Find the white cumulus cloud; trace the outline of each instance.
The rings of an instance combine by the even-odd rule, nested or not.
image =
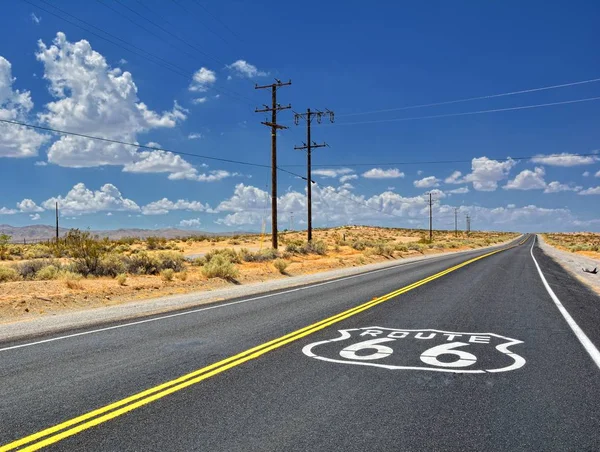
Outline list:
[[[429,176],[419,180],[415,180],[413,183],[414,186],[418,188],[425,188],[438,187],[439,185],[440,179],[434,176]]]
[[[189,87],[189,91],[196,92],[206,92],[217,80],[215,72],[204,67],[202,67],[194,73],[193,77],[192,82]]]
[[[537,155],[530,160],[534,163],[543,164],[551,166],[568,167],[592,164],[599,161],[600,158],[596,156],[582,156],[569,153],[559,153],[561,154]]]
[[[259,76],[265,76],[269,74],[264,71],[258,70],[257,67],[251,64],[244,60],[240,59],[229,65],[227,65],[227,68],[233,71],[236,75],[248,78],[253,78]]]
[[[12,75],[12,64],[0,55],[0,119],[13,121],[24,122],[34,105],[29,91],[20,91],[12,87],[16,79]],[[0,157],[30,157],[37,156],[39,148],[50,138],[46,135],[40,134],[33,130],[20,126],[4,123],[0,124]]]
[[[464,186],[459,188],[447,191],[447,193],[452,194],[464,194],[469,193],[469,188],[466,186]]]
[[[571,184],[564,184],[557,181],[552,182],[548,183],[543,193],[554,193],[568,191],[572,191],[576,192],[582,190],[582,186],[575,186]]]
[[[64,215],[75,215],[88,214],[106,211],[139,211],[140,209],[136,203],[130,199],[124,198],[119,190],[113,184],[105,184],[98,190],[93,191],[87,188],[84,183],[78,183],[63,197],[61,196],[53,197],[43,202],[42,206],[47,209],[54,209],[55,203],[58,202],[60,211]]]
[[[475,191],[492,191],[496,190],[498,186],[498,182],[507,178],[511,169],[517,164],[512,158],[505,161],[498,161],[490,159],[484,156],[479,158],[472,159],[472,172],[468,174],[459,182],[453,182],[456,183],[471,182]]]
[[[32,221],[36,221],[41,219],[41,216],[37,213],[33,214],[32,215],[31,213],[30,218]]]
[[[176,210],[182,210],[199,212],[207,210],[208,206],[198,201],[191,201],[180,199],[174,202],[166,198],[162,198],[161,200],[155,201],[143,206],[142,209],[142,214],[147,215],[163,215]]]
[[[591,187],[587,189],[583,190],[579,192],[579,195],[600,195],[600,186],[596,186],[598,187]]]
[[[362,173],[363,178],[378,179],[402,178],[406,176],[404,173],[395,168],[385,170],[380,168],[374,168]]]
[[[190,228],[196,228],[200,226],[202,221],[198,218],[194,218],[196,219],[182,220],[181,220],[179,224],[181,227]]]
[[[17,207],[21,213],[31,213],[40,212],[44,211],[44,209],[36,204],[33,200],[29,199],[23,199],[21,202],[17,203]]]
[[[93,50],[88,41],[69,42],[64,33],[59,32],[50,47],[40,40],[36,57],[44,66],[44,77],[49,83],[49,92],[56,100],[45,105],[46,111],[38,114],[40,121],[52,127],[124,142],[136,142],[137,134],[157,128],[173,128],[179,122],[186,119],[186,111],[175,102],[172,110],[158,113],[149,109],[147,105],[139,100],[136,87],[131,73],[110,67],[103,55]],[[109,143],[73,136],[63,136],[52,144],[48,152],[48,161],[65,167],[91,167],[105,165],[124,165],[135,161],[136,148],[115,143]]]
[[[542,189],[546,188],[546,183],[544,179],[545,172],[543,168],[537,166],[534,171],[528,170],[523,170],[512,180],[507,183],[503,188],[506,189],[527,190],[538,189]]]
[[[327,178],[333,178],[344,175],[347,175],[354,172],[351,168],[340,168],[338,169],[313,169],[312,172],[313,175],[319,176]]]

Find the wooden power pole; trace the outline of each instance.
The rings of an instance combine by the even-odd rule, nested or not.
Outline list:
[[[58,207],[58,203],[57,201],[55,207],[56,225],[56,244],[58,247],[59,243],[59,218]]]
[[[309,243],[312,239],[312,188],[311,165],[311,155],[312,149],[328,146],[326,143],[318,144],[311,139],[311,126],[312,120],[316,117],[318,123],[321,123],[322,115],[329,115],[330,122],[334,123],[334,112],[327,109],[323,112],[319,111],[312,111],[309,107],[305,113],[295,113],[294,118],[296,126],[299,124],[300,119],[305,119],[307,126],[307,141],[301,146],[295,146],[294,149],[307,151],[307,231],[307,240]]]
[[[429,238],[430,244],[432,241],[432,208],[433,202],[432,198],[432,194],[430,191],[429,196]]]
[[[459,208],[455,208],[454,210],[455,216],[455,236],[458,236],[458,214]]]
[[[277,103],[277,89],[283,86],[291,85],[291,80],[284,83],[276,78],[276,83],[262,86],[256,85],[254,89],[265,89],[270,88],[272,93],[272,103],[271,107],[264,105],[264,109],[256,109],[255,112],[271,112],[271,122],[265,121],[261,123],[271,128],[271,159],[272,179],[271,183],[272,193],[271,213],[272,219],[272,245],[273,249],[278,249],[277,224],[277,129],[287,129],[288,127],[277,124],[277,112],[281,110],[291,109],[291,105],[283,106]]]

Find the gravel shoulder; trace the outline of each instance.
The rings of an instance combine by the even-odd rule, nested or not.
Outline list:
[[[137,300],[112,306],[106,306],[68,312],[63,312],[30,319],[17,320],[13,322],[0,324],[0,341],[16,340],[69,330],[87,327],[143,317],[192,308],[216,302],[244,297],[256,296],[262,294],[335,279],[412,262],[427,260],[455,254],[461,254],[504,246],[508,242],[474,250],[456,251],[395,260],[304,275],[208,291],[195,292],[179,295],[165,296],[141,301]]]
[[[560,250],[550,245],[544,241],[542,235],[537,236],[539,245],[545,253],[577,279],[593,289],[596,293],[600,294],[600,273],[596,274],[587,273],[582,270],[583,268],[590,269],[598,268],[600,272],[600,260],[594,259],[574,253]]]

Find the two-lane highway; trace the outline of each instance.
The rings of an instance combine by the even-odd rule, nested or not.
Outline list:
[[[499,252],[482,251],[442,257],[248,299],[235,300],[161,317],[0,345],[0,450],[36,450],[45,446],[55,450],[574,450],[600,450],[600,362],[594,361],[600,341],[600,298],[572,278],[533,245],[534,236],[528,236]]]

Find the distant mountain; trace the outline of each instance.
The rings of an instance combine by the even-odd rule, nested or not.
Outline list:
[[[226,236],[252,234],[251,232],[245,232],[239,231],[218,233],[199,231],[193,231],[171,228],[155,229],[134,229],[101,230],[97,231],[90,231],[92,234],[113,239],[117,239],[125,237],[147,238],[148,237],[163,237],[169,239],[179,237],[186,237],[202,235],[211,236]],[[36,241],[53,239],[56,233],[54,226],[46,225],[33,225],[21,227],[16,227],[8,225],[0,225],[0,232],[11,236],[11,242]],[[59,228],[59,236],[63,236],[67,233],[69,229],[63,228]]]

